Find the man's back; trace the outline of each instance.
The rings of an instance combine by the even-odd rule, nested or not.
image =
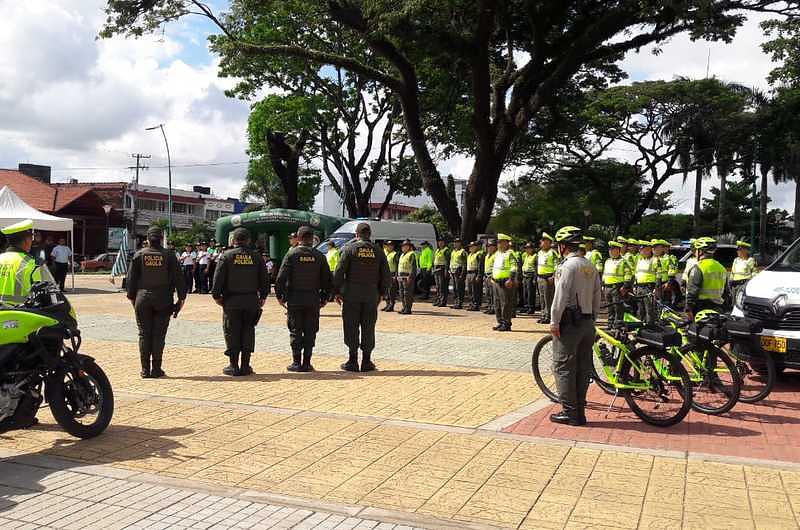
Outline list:
[[[316,305],[320,303],[330,289],[331,281],[331,276],[326,257],[319,251],[310,246],[300,245],[287,252],[277,276],[275,288],[277,297],[284,300],[290,305]]]
[[[337,287],[348,301],[371,302],[377,303],[379,294],[384,291],[389,279],[389,273],[388,264],[384,253],[372,242],[366,239],[358,239],[347,244],[342,253],[341,261],[335,272],[334,280]]]
[[[19,305],[25,300],[33,283],[42,279],[35,259],[35,258],[22,250],[14,247],[9,247],[7,251],[0,255],[0,303],[7,305]]]

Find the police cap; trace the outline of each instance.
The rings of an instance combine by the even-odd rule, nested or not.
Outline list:
[[[5,235],[11,235],[33,230],[33,220],[27,219],[5,227],[0,230],[0,232]]]
[[[156,238],[159,239],[163,239],[163,232],[161,228],[156,226],[152,226],[154,227],[150,227],[147,231],[147,235],[148,239],[152,239]]]
[[[402,246],[408,246],[413,247],[413,246],[412,242],[408,239],[406,239],[402,242]]]
[[[314,233],[312,228],[308,226],[303,226],[298,229],[297,233],[297,237],[302,239],[306,236],[313,236],[313,232]]]
[[[621,249],[624,245],[621,243],[617,241],[613,241],[613,240],[608,242],[608,246],[611,248],[619,248]]]
[[[469,243],[470,248],[471,247],[478,247],[480,246],[480,242],[478,241],[473,241]]]
[[[527,242],[524,246],[524,248],[529,249],[533,249],[534,247],[534,246],[531,242]]]
[[[496,239],[492,239],[488,241],[488,246],[497,246],[498,243]]]

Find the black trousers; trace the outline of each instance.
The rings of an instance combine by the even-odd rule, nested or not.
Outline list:
[[[437,289],[437,296],[436,303],[446,305],[449,297],[449,271],[443,267],[435,270],[434,273],[434,278]]]
[[[473,272],[467,272],[467,286],[470,302],[470,307],[474,309],[480,309],[482,300],[483,283],[484,279],[483,275]]]
[[[532,274],[523,276],[523,306],[531,313],[535,311],[536,307],[536,301],[537,283],[536,276]]]
[[[194,267],[190,265],[183,265],[183,271],[185,286],[186,284],[187,293],[191,293],[193,284],[194,274]]]
[[[348,348],[350,354],[354,354],[358,352],[359,346],[364,354],[370,354],[373,350],[375,346],[375,326],[377,321],[378,311],[378,301],[373,302],[362,302],[344,301],[342,307],[343,331],[345,344]]]
[[[290,334],[290,344],[293,352],[300,353],[304,348],[308,354],[313,347],[314,349],[316,336],[319,330],[320,308],[318,304],[308,306],[296,305],[288,305],[287,318],[287,324]]]
[[[466,275],[464,269],[458,269],[451,272],[452,279],[454,290],[454,305],[459,306],[463,306],[465,296],[466,284]]]
[[[135,311],[139,334],[139,344],[140,356],[143,370],[149,371],[151,359],[153,369],[161,368],[163,352],[165,345],[165,338],[168,328],[172,311],[172,305],[158,304],[151,300],[143,298],[138,300],[135,305]]]
[[[59,288],[62,292],[65,290],[65,282],[68,272],[68,264],[66,263],[54,262],[54,278],[58,284]]]
[[[195,268],[195,288],[198,292],[205,293],[209,292],[208,279],[207,273],[208,271],[208,265],[197,265]]]
[[[226,345],[226,350],[225,355],[229,356],[244,353],[253,353],[255,346],[255,327],[261,315],[261,309],[257,307],[253,308],[231,308],[225,307],[223,310],[223,328]]]

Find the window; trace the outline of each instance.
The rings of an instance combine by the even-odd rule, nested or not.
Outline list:
[[[132,199],[129,195],[125,195],[125,204],[124,208],[127,209],[131,209],[132,207]]]
[[[182,203],[173,202],[173,213],[183,214],[188,215],[195,215],[196,209],[196,205],[192,204]]]

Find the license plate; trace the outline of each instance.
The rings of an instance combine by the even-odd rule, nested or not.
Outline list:
[[[782,337],[762,336],[760,339],[761,345],[763,349],[768,351],[781,353],[785,353],[787,350],[787,339]]]

